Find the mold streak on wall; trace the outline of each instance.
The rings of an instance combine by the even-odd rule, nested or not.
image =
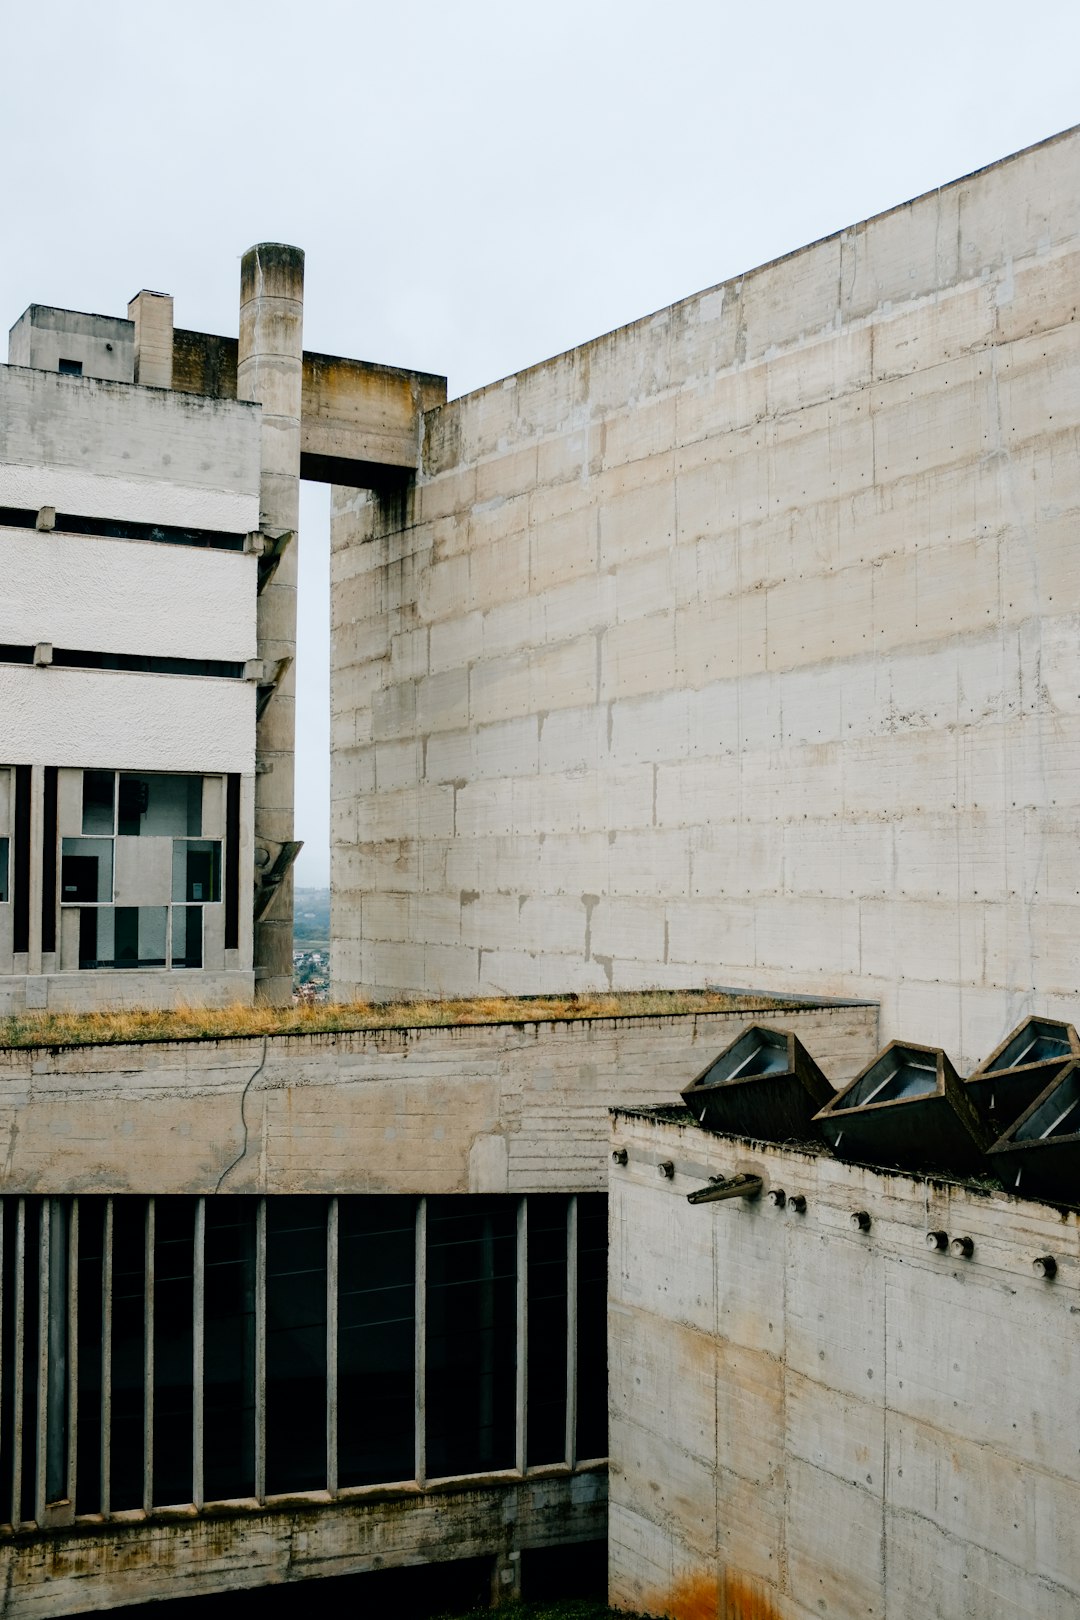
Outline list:
[[[1076,640],[1080,323],[1080,134],[1073,132],[426,415],[425,466],[404,508],[337,490],[333,558],[333,968],[338,991],[516,992],[721,982],[877,997],[884,1031],[945,1044],[960,1065],[986,1054],[1024,1011],[1064,1012],[1073,994],[1078,894],[1074,757],[1080,744]]]

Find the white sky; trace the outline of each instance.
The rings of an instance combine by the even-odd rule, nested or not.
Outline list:
[[[677,0],[412,1],[408,6],[359,0],[188,0],[175,8],[125,0],[0,0],[0,176],[0,320],[9,326],[31,301],[118,315],[141,286],[174,293],[178,325],[235,334],[240,254],[257,240],[293,241],[307,250],[305,341],[310,348],[449,374],[451,396],[535,362],[1080,122],[1080,4],[1058,0],[934,0],[887,7],[864,0],[775,0],[755,5]],[[297,797],[300,884],[325,884],[328,872],[328,491],[305,485],[302,514]]]

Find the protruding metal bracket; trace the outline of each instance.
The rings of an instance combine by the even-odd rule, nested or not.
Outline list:
[[[752,1174],[737,1174],[731,1177],[718,1176],[710,1178],[709,1184],[688,1194],[687,1201],[693,1205],[736,1198],[752,1199],[758,1197],[763,1189],[763,1177]]]

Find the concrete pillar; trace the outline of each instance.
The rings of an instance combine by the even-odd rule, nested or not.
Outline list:
[[[237,398],[262,403],[261,526],[273,538],[298,528],[302,371],[303,251],[284,244],[264,243],[249,249],[242,261]],[[275,573],[258,598],[258,656],[272,672],[285,660],[291,661],[256,726],[255,834],[257,855],[261,840],[277,846],[293,839],[294,794],[295,678],[297,547],[295,538],[285,549]],[[258,998],[279,1006],[290,1002],[292,990],[293,887],[291,873],[281,884],[267,912],[254,925],[254,960]]]
[[[134,322],[134,379],[136,383],[163,388],[172,388],[173,352],[173,299],[171,295],[142,290],[128,303],[128,318]]]

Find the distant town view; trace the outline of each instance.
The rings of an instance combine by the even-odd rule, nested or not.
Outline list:
[[[330,955],[330,889],[296,888],[295,895],[293,953],[293,992],[295,1002],[325,1002],[329,995]]]

